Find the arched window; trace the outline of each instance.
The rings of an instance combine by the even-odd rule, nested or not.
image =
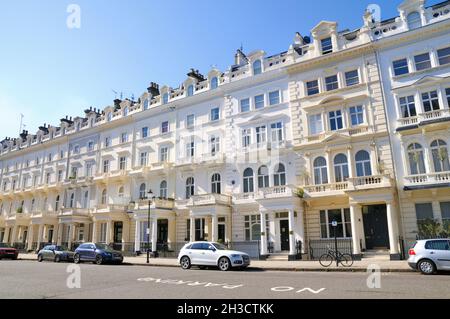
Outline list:
[[[163,96],[163,104],[167,104],[169,101],[169,93],[164,93]]]
[[[192,84],[188,86],[187,92],[187,96],[193,96],[194,94],[194,84],[193,86]]]
[[[281,164],[276,165],[274,171],[274,186],[279,186],[286,185],[286,176],[285,169],[284,165],[280,163]]]
[[[370,159],[370,156],[368,152],[364,150],[360,150],[362,151],[357,152],[355,156],[356,168],[356,172],[358,177],[363,176],[368,176],[372,175]]]
[[[160,197],[163,198],[167,198],[167,181],[163,180],[162,182],[161,180],[160,187]]]
[[[72,193],[70,197],[70,201],[69,206],[71,208],[73,208],[75,203],[74,201],[75,195],[75,193]]]
[[[210,88],[212,89],[216,89],[218,86],[218,79],[217,77],[213,77],[211,80],[210,84]]]
[[[212,193],[221,194],[221,175],[218,173],[216,173],[212,175],[211,180],[211,189]]]
[[[83,201],[83,208],[88,208],[89,206],[89,192],[87,191],[85,191]]]
[[[149,106],[149,100],[148,99],[144,99],[143,108],[145,110],[147,110]]]
[[[411,12],[407,17],[407,22],[409,30],[415,29],[420,27],[422,26],[421,17],[419,13],[417,12]]]
[[[129,111],[128,107],[125,107],[123,110],[123,116],[127,116],[128,115],[128,111]]]
[[[186,199],[188,199],[192,196],[194,195],[195,187],[195,182],[193,177],[188,177],[186,181]]]
[[[335,181],[338,182],[342,182],[348,179],[349,175],[347,156],[343,154],[339,154],[335,156],[334,161]]]
[[[447,145],[444,141],[439,139],[432,142],[430,146],[431,146],[433,161],[435,172],[439,172],[448,171],[450,170]]]
[[[254,183],[253,170],[250,168],[248,168],[244,170],[243,177],[243,189],[244,193],[250,193],[254,192]]]
[[[142,183],[139,188],[139,198],[142,199],[146,198],[146,184],[144,183]]]
[[[425,174],[426,172],[424,160],[424,156],[423,149],[421,145],[417,143],[412,143],[414,144],[409,145],[407,150],[410,169],[410,174],[412,175],[421,174]]]
[[[259,167],[258,172],[258,188],[268,188],[269,186],[269,177],[268,170],[267,166],[263,165],[264,166]]]
[[[253,74],[256,75],[261,74],[262,72],[262,67],[261,60],[257,60],[253,62]]]
[[[124,196],[124,187],[122,186],[120,186],[118,190],[118,196],[119,198],[123,198]]]
[[[60,197],[58,194],[55,201],[55,211],[58,211],[59,209]]]
[[[313,164],[314,168],[314,181],[316,185],[327,184],[328,182],[327,167],[327,163],[325,158],[323,157],[319,157],[314,160]]]
[[[101,204],[105,205],[107,202],[107,190],[105,189],[104,188],[101,194]]]

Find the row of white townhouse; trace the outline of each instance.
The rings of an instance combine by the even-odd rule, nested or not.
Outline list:
[[[342,248],[360,258],[374,250],[384,249],[391,259],[402,259],[406,247],[418,237],[448,235],[450,231],[450,166],[448,156],[450,136],[450,0],[429,7],[424,0],[406,0],[398,6],[399,16],[385,21],[375,21],[369,12],[364,12],[362,28],[340,31],[336,22],[322,21],[311,30],[311,37],[296,35],[287,51],[269,57],[263,50],[246,54],[238,49],[233,65],[223,72],[214,68],[205,75],[192,68],[186,79],[177,89],[152,83],[137,101],[115,99],[114,104],[103,109],[87,108],[83,116],[62,118],[58,126],[43,124],[35,135],[25,131],[17,138],[5,138],[0,145],[0,240],[26,250],[34,250],[46,243],[73,246],[88,241],[107,243],[126,252],[157,251],[175,254],[183,243],[196,240],[220,241],[261,258],[280,252],[288,259],[315,258],[337,237]]]

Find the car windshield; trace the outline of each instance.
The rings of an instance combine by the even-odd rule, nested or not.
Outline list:
[[[55,249],[55,251],[67,251],[68,250],[67,247],[63,246],[56,246]]]
[[[213,246],[216,247],[217,250],[228,250],[228,248],[222,244],[218,243],[212,243]]]
[[[0,248],[10,248],[10,246],[8,244],[4,243],[0,243]]]
[[[96,244],[96,248],[99,249],[103,250],[112,251],[113,249],[109,246],[105,244]]]

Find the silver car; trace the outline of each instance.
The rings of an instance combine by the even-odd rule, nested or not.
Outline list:
[[[438,270],[450,271],[450,239],[430,239],[426,240],[418,240],[415,244],[409,251],[409,257],[408,262],[409,266],[415,270],[417,270],[426,275],[434,274]]]

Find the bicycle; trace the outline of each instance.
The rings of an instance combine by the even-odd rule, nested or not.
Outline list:
[[[340,263],[341,265],[345,267],[349,267],[353,265],[353,258],[350,254],[340,253],[338,250],[337,252],[333,250],[328,247],[327,253],[321,255],[319,259],[319,263],[324,267],[329,267],[333,262],[337,260],[338,264]]]

